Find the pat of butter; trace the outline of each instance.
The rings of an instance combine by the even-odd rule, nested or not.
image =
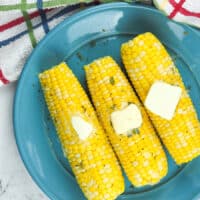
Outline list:
[[[112,112],[111,115],[111,121],[114,129],[117,134],[127,133],[129,131],[140,127],[142,123],[142,116],[140,111],[138,107],[134,104],[130,104],[125,108],[121,110]]]
[[[180,99],[182,90],[181,89],[180,87],[171,85],[167,83],[159,81],[156,81],[151,87],[149,91],[144,104],[150,111],[160,116],[165,119],[170,120],[173,118],[175,111],[175,110]]]
[[[77,133],[80,139],[84,140],[92,133],[93,129],[92,125],[80,117],[78,116],[74,116],[71,118],[71,122],[73,127]]]

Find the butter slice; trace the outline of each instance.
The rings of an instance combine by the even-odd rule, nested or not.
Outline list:
[[[77,133],[80,139],[84,140],[91,134],[93,130],[93,126],[89,123],[80,117],[78,116],[74,116],[71,118],[71,122],[73,127]]]
[[[129,132],[129,131],[140,127],[142,123],[142,116],[140,111],[138,107],[134,104],[130,104],[125,108],[121,110],[115,111],[111,113],[111,119],[112,125],[114,129],[117,134],[125,134]]]
[[[176,108],[181,96],[182,89],[180,87],[172,85],[169,84],[161,81],[155,81],[157,82],[153,83],[148,93],[144,104],[149,110],[155,114],[156,114],[165,119],[170,120],[172,119],[175,113]]]

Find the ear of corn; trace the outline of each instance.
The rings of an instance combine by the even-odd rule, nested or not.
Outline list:
[[[165,145],[172,156],[175,160],[177,164],[185,163],[191,160],[196,157],[200,154],[200,125],[194,108],[191,100],[187,93],[186,89],[183,82],[178,70],[175,66],[172,60],[164,47],[160,42],[153,34],[149,33],[145,33],[140,35],[126,43],[122,44],[121,51],[122,59],[130,79],[143,103],[144,103],[145,99],[152,84],[156,81],[163,81],[173,85],[179,86],[182,90],[182,95],[180,100],[177,106],[175,114],[172,120],[168,121],[148,111],[148,113],[162,140]]]
[[[86,197],[91,200],[97,200],[101,199],[112,200],[124,191],[124,182],[122,174],[116,158],[112,149],[108,142],[103,130],[99,124],[92,106],[88,98],[77,79],[76,79],[71,70],[67,67],[65,63],[61,63],[61,64],[51,69],[44,72],[39,75],[40,80],[44,93],[47,105],[54,123],[63,148],[64,153],[67,157],[78,182]],[[92,124],[94,130],[89,137],[84,140],[80,139],[72,126],[71,120],[72,116],[78,116]]]
[[[143,108],[137,98],[126,78],[115,61],[110,57],[105,57],[95,61],[85,67],[87,81],[90,92],[100,120],[109,137],[113,147],[130,181],[136,186],[152,185],[159,182],[161,178],[165,176],[167,172],[167,164],[166,157],[159,140],[156,135]],[[128,135],[120,135],[115,133],[111,123],[111,113],[124,108],[131,103],[136,104],[141,111],[143,119],[143,123],[139,129],[132,131],[132,134]]]

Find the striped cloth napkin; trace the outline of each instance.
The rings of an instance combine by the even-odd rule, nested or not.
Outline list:
[[[84,2],[77,0],[0,0],[0,86],[4,85],[17,80],[27,58],[37,44],[53,27],[71,15],[85,8],[103,3],[111,2],[113,0],[100,0],[102,1],[94,0],[84,0]],[[200,0],[154,0],[155,5],[171,18],[181,22],[183,22],[200,27]],[[127,2],[141,2],[151,4],[152,0],[124,0]]]

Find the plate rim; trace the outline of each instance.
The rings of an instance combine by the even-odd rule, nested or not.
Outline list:
[[[29,165],[26,154],[23,150],[23,145],[21,144],[19,135],[20,131],[17,124],[17,120],[18,106],[17,106],[20,99],[20,91],[22,86],[23,88],[22,82],[25,76],[26,71],[29,69],[29,64],[32,59],[40,48],[42,48],[46,41],[56,34],[56,32],[63,28],[61,26],[65,26],[88,15],[90,15],[96,12],[97,11],[103,11],[111,9],[121,8],[125,8],[142,9],[143,11],[148,10],[160,15],[163,15],[163,13],[157,9],[151,6],[135,4],[136,3],[115,2],[111,2],[113,3],[106,3],[91,7],[85,9],[66,18],[61,22],[54,27],[48,34],[44,36],[33,50],[27,59],[25,63],[18,81],[14,97],[13,106],[13,111],[12,109],[13,117],[12,115],[13,128],[15,140],[20,157],[25,167],[32,179],[36,184],[48,198],[53,199],[51,200],[57,199],[57,195],[45,185],[43,181],[35,175],[33,168]],[[185,27],[196,34],[200,34],[198,31],[188,25],[177,23]]]

